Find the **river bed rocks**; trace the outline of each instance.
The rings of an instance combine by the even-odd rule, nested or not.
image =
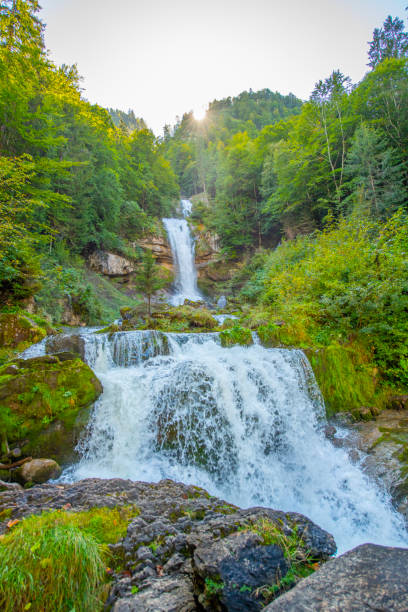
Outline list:
[[[119,612],[192,612],[197,610],[216,611],[261,611],[274,589],[279,594],[281,579],[287,575],[290,563],[283,544],[286,538],[295,538],[300,558],[306,554],[318,565],[335,553],[336,547],[333,537],[304,516],[296,513],[286,513],[266,508],[253,508],[242,510],[215,497],[197,487],[165,480],[156,484],[117,479],[88,479],[72,484],[45,484],[26,489],[13,484],[0,483],[0,518],[5,517],[0,524],[0,533],[7,532],[7,523],[31,514],[38,514],[46,510],[81,511],[97,507],[133,506],[139,514],[129,522],[126,537],[110,547],[115,560],[112,572],[112,581],[106,608]],[[262,530],[272,527],[278,535],[274,541],[264,539]]]

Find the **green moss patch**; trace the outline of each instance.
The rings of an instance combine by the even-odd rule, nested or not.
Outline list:
[[[265,585],[257,590],[263,596],[266,604],[282,593],[291,588],[301,579],[311,574],[317,569],[319,564],[306,548],[304,542],[299,534],[297,525],[293,525],[291,532],[284,531],[279,525],[268,519],[261,519],[247,528],[254,532],[262,538],[262,542],[264,546],[276,545],[282,550],[285,557],[288,562],[289,568],[285,575],[277,578],[276,584],[270,585]]]
[[[377,371],[374,367],[369,354],[361,347],[355,344],[345,345],[334,344],[317,350],[305,350],[312,366],[316,379],[324,398],[328,415],[343,411],[358,413],[362,406],[383,404],[383,400],[377,393]]]

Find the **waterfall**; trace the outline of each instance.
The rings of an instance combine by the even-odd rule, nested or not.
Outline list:
[[[112,334],[85,334],[86,358],[95,370],[104,387],[104,393],[96,404],[88,427],[80,443],[81,460],[62,474],[65,481],[90,477],[118,477],[149,481],[170,478],[204,487],[212,494],[244,507],[262,505],[305,514],[334,535],[341,552],[365,541],[390,545],[403,545],[407,540],[399,515],[392,510],[389,500],[350,460],[343,449],[334,447],[324,434],[325,416],[323,403],[309,363],[301,350],[266,349],[261,346],[222,348],[218,333],[186,334],[137,331]]]
[[[192,238],[188,224],[185,218],[181,219],[173,218],[164,218],[163,221],[168,237],[176,270],[175,287],[175,292],[171,299],[172,305],[178,305],[183,304],[185,299],[189,299],[194,301],[202,299],[202,296],[198,290],[197,285],[197,277],[194,258],[194,242]],[[191,212],[192,203],[188,200],[181,200],[181,208],[184,217],[188,216]]]

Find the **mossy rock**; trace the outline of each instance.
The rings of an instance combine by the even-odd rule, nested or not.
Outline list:
[[[224,330],[220,332],[221,345],[224,347],[228,347],[236,345],[248,346],[253,344],[252,331],[239,325],[235,325],[229,329]]]
[[[45,456],[56,460],[63,464],[72,458],[74,445],[79,431],[86,424],[90,406],[98,398],[102,391],[102,385],[88,366],[74,354],[63,353],[59,355],[49,355],[25,360],[18,359],[0,368],[0,428],[5,430],[9,443],[15,443],[25,439],[29,441],[24,447],[24,453],[34,456]]]
[[[31,315],[23,311],[16,313],[0,313],[0,365],[10,360],[33,344],[41,341],[47,334],[56,332],[49,325],[47,321],[35,315]]]
[[[188,332],[195,331],[199,332],[214,331],[218,326],[218,321],[212,315],[209,310],[204,307],[199,307],[187,305],[171,308],[161,311],[153,312],[151,318],[147,320],[145,324],[139,328],[146,329],[154,329],[166,332]]]

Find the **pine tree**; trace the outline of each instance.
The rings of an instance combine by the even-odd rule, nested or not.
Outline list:
[[[368,55],[370,60],[368,65],[373,69],[386,58],[400,58],[408,56],[408,33],[404,32],[404,22],[396,16],[394,20],[391,16],[388,16],[383,25],[383,28],[375,28],[373,35],[373,40],[369,43],[370,47]]]
[[[135,276],[136,286],[137,289],[142,292],[147,299],[148,307],[148,315],[150,318],[151,312],[151,299],[153,295],[167,284],[168,279],[161,277],[159,266],[156,263],[152,251],[148,249],[146,249],[143,255],[142,262],[142,266]]]

